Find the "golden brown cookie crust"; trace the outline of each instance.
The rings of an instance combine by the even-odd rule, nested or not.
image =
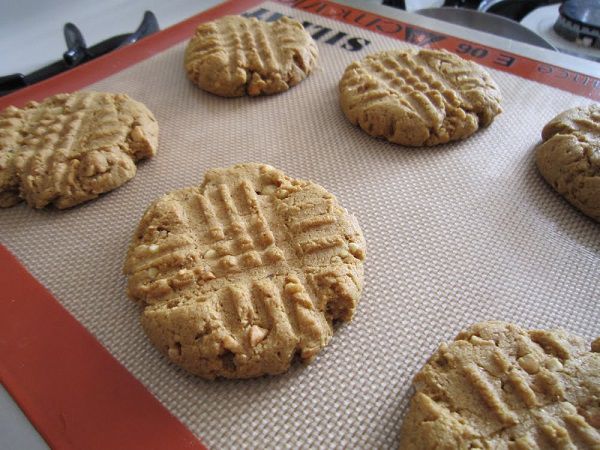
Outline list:
[[[585,107],[574,108],[563,112],[550,121],[544,128],[542,132],[543,143],[536,148],[536,164],[543,177],[551,186],[574,206],[585,214],[600,222],[600,104],[591,104]]]
[[[285,91],[301,82],[311,73],[316,63],[318,52],[315,42],[298,21],[285,17],[270,23],[240,16],[227,16],[215,21],[199,25],[186,48],[184,65],[190,80],[204,90],[223,97],[253,96],[275,94]]]
[[[362,289],[365,242],[358,224],[326,189],[309,181],[293,179],[273,167],[260,164],[241,164],[229,168],[208,170],[202,185],[175,191],[154,202],[145,213],[130,246],[124,270],[128,277],[128,295],[144,305],[142,324],[151,341],[175,363],[203,378],[246,378],[286,372],[295,355],[308,362],[331,340],[333,321],[351,321]]]
[[[473,134],[478,128],[488,126],[501,111],[499,89],[491,77],[481,66],[445,51],[421,49],[385,51],[369,55],[361,61],[354,62],[347,67],[339,83],[341,108],[348,120],[372,136],[384,138],[391,142],[408,146],[431,146],[465,138]]]
[[[475,324],[459,334],[453,342],[441,345],[414,379],[415,393],[402,427],[400,449],[528,449],[559,448],[600,449],[600,353],[589,351],[582,339],[561,330],[524,330],[515,325],[493,321]]]
[[[151,157],[156,153],[158,137],[158,126],[152,113],[142,104],[123,94],[79,92],[71,94],[60,94],[47,98],[40,103],[31,102],[23,108],[9,107],[0,113],[0,207],[10,207],[24,199],[31,207],[41,208],[51,203],[60,208],[67,208],[97,197],[102,194],[118,187],[135,176],[136,170],[135,161]]]

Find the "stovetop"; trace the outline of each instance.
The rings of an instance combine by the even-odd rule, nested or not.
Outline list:
[[[172,0],[168,2],[160,0],[105,0],[101,2],[84,0],[19,0],[12,2],[3,2],[0,20],[0,76],[15,73],[30,73],[61,58],[66,49],[62,26],[69,22],[75,24],[81,31],[88,45],[93,45],[116,35],[133,32],[140,23],[145,11],[151,10],[156,16],[162,30],[221,2],[223,0]]]

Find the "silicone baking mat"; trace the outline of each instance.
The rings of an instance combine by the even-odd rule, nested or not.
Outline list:
[[[499,38],[497,49],[435,32],[402,22],[325,1],[231,2],[122,52],[115,62],[108,58],[72,75],[66,75],[2,101],[19,104],[61,90],[84,89],[127,93],[152,109],[160,125],[160,147],[156,158],[140,164],[137,176],[128,184],[94,201],[66,211],[35,211],[23,205],[0,212],[0,240],[21,262],[98,341],[177,418],[209,448],[397,448],[401,420],[411,395],[410,380],[441,341],[452,339],[459,330],[478,320],[500,319],[535,328],[562,327],[590,340],[600,334],[600,231],[597,224],[579,213],[548,187],[536,171],[532,155],[543,125],[560,111],[599,99],[600,82],[591,76],[501,50],[511,44]],[[140,308],[127,299],[122,266],[129,240],[147,204],[165,192],[199,183],[205,170],[246,161],[266,162],[294,176],[311,179],[329,189],[357,217],[367,239],[366,284],[354,321],[338,330],[329,346],[308,366],[295,365],[286,375],[251,380],[206,382],[188,375],[161,356],[148,342],[139,324]],[[347,122],[339,108],[337,83],[347,64],[373,51],[422,45],[446,48],[485,64],[503,92],[503,112],[490,127],[462,142],[431,148],[405,148],[372,138]],[[320,50],[319,68],[305,81],[284,94],[261,98],[223,99],[200,91],[187,80],[183,68],[184,37],[190,35],[196,22],[243,9],[265,21],[283,14],[298,18],[315,37]],[[2,253],[3,308],[10,313],[17,297],[30,301],[34,294],[16,294],[11,285],[10,257]],[[19,337],[0,330],[1,354],[17,354]],[[15,370],[3,357],[0,366],[4,384]],[[12,380],[8,388],[14,394],[26,381]],[[82,411],[95,408],[81,399]],[[28,413],[35,420],[35,403]],[[68,366],[60,373],[71,376]]]

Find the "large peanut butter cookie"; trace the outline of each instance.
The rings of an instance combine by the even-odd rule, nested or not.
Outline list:
[[[481,66],[445,51],[421,49],[417,50],[385,51],[369,55],[361,61],[354,62],[347,67],[339,84],[341,108],[350,122],[357,125],[370,135],[386,139],[391,142],[408,146],[430,146],[466,138],[482,127],[488,126],[501,111],[499,89],[490,76]]]
[[[244,164],[207,172],[202,185],[172,192],[154,202],[145,213],[130,246],[125,266],[129,296],[143,304],[142,325],[152,342],[176,364],[201,377],[246,378],[285,372],[295,356],[309,362],[331,339],[334,321],[351,321],[362,289],[365,243],[358,223],[338,203],[334,196],[315,183],[291,178],[273,167],[257,164]]]
[[[136,175],[136,161],[151,157],[156,153],[158,137],[158,126],[152,113],[142,104],[123,94],[79,92],[72,94],[61,94],[50,97],[40,103],[32,102],[23,108],[9,107],[0,113],[0,207],[10,207],[24,199],[31,207],[41,208],[51,203],[60,208],[67,208],[97,197],[101,194],[117,188]]]
[[[318,54],[316,44],[300,23],[287,17],[283,17],[276,21],[269,23],[259,21],[255,18],[247,18],[239,16],[228,16],[218,20],[199,25],[185,50],[185,68],[189,78],[203,90],[225,97],[254,96],[279,93],[285,91],[301,82],[313,71]]]
[[[514,325],[501,322],[484,322],[472,326],[459,334],[454,342],[442,344],[414,380],[416,392],[401,431],[401,449],[600,449],[600,347],[598,339],[589,351],[581,338],[559,330],[524,330]]]
[[[548,183],[574,206],[593,219],[600,221],[600,104],[590,104],[589,106],[570,109],[558,115],[545,126],[542,132],[543,143],[536,148],[536,161],[538,169]]]

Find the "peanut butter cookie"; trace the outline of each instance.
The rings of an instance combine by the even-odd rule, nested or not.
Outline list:
[[[561,113],[549,122],[542,131],[542,138],[544,142],[536,148],[536,164],[541,174],[550,185],[573,205],[585,214],[600,222],[600,104],[590,104],[589,106],[574,108]]]
[[[23,108],[9,107],[0,113],[0,207],[10,207],[24,199],[30,207],[41,208],[51,203],[60,208],[67,208],[97,197],[101,194],[117,188],[136,175],[136,161],[151,157],[156,153],[158,137],[158,126],[152,113],[142,104],[123,94],[79,92],[71,94],[61,94],[50,97],[39,103],[31,102]]]
[[[312,38],[298,21],[285,17],[270,23],[261,22],[254,18],[247,18],[239,16],[227,16],[218,20],[199,25],[185,50],[185,68],[191,81],[204,90],[223,97],[253,96],[275,94],[285,91],[301,82],[311,73],[315,65],[318,54],[317,46]]]
[[[362,289],[365,242],[356,220],[341,207],[334,196],[313,182],[290,178],[275,168],[259,164],[244,164],[208,171],[201,186],[177,190],[155,201],[146,211],[131,243],[125,265],[129,296],[145,306],[141,323],[151,341],[176,364],[203,378],[246,378],[285,372],[295,356],[309,362],[331,339],[334,321],[351,321]]]
[[[500,104],[501,97],[497,85],[481,66],[445,51],[421,49],[385,51],[369,55],[361,61],[354,62],[346,68],[339,85],[341,107],[348,120],[372,136],[384,138],[391,142],[408,146],[430,146],[466,138],[482,127],[488,126],[501,111]]]
[[[492,321],[476,324],[459,334],[453,343],[442,344],[414,380],[416,391],[402,428],[400,449],[544,449],[549,448],[600,449],[600,354],[596,345],[589,351],[582,339],[561,330],[524,330],[512,324]]]

